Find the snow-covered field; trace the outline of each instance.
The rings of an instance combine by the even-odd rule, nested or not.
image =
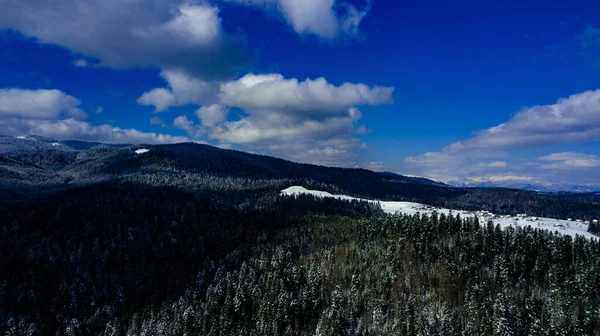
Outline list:
[[[330,197],[345,200],[360,200],[379,203],[383,211],[390,214],[401,213],[410,215],[418,213],[426,214],[430,214],[435,211],[439,214],[460,214],[461,218],[478,216],[481,223],[485,223],[490,219],[494,224],[498,224],[503,228],[511,226],[530,226],[534,228],[546,229],[571,236],[580,235],[590,238],[597,237],[587,232],[588,225],[577,220],[573,221],[528,216],[524,214],[517,216],[503,216],[484,211],[466,211],[438,208],[423,204],[410,202],[376,201],[357,198],[344,195],[334,195],[327,192],[313,190],[309,190],[300,186],[293,186],[281,191],[281,194],[290,196],[302,194],[309,194],[321,197]]]

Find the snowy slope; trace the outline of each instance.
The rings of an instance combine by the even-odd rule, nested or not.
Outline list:
[[[343,195],[334,195],[327,192],[306,189],[300,186],[293,186],[281,191],[281,194],[291,196],[302,194],[309,194],[321,197],[330,197],[345,200],[360,200],[379,203],[384,212],[391,214],[400,213],[411,215],[418,213],[426,214],[430,214],[435,211],[439,214],[460,214],[462,218],[478,216],[481,223],[485,223],[490,219],[494,224],[498,224],[503,228],[510,226],[530,226],[534,228],[539,228],[546,229],[571,236],[580,235],[590,238],[595,238],[597,237],[587,232],[588,225],[582,222],[545,218],[532,217],[527,215],[511,216],[506,216],[496,215],[490,212],[480,211],[475,212],[438,208],[423,204],[410,202],[377,201],[361,199]]]

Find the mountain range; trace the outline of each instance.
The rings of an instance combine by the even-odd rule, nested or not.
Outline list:
[[[36,136],[0,137],[0,335],[350,335],[493,335],[493,325],[510,320],[516,335],[577,334],[573,332],[530,332],[538,315],[544,330],[555,330],[554,319],[563,330],[589,330],[583,334],[594,335],[600,324],[597,320],[600,255],[597,220],[600,216],[600,196],[596,193],[544,192],[502,188],[473,188],[455,187],[425,179],[353,168],[323,167],[193,143],[162,145],[115,145],[77,141],[60,141]],[[281,192],[289,189],[317,192],[292,195]]]
[[[171,186],[186,191],[208,193],[220,188],[219,183],[248,183],[246,181],[263,181],[268,187],[263,191],[275,196],[282,189],[292,185],[302,185],[320,190],[372,199],[412,201],[464,210],[486,210],[498,213],[528,213],[557,218],[576,217],[597,218],[600,213],[600,193],[549,192],[491,187],[456,187],[424,178],[410,177],[388,172],[380,173],[358,168],[337,168],[298,163],[272,157],[219,148],[203,144],[187,143],[156,145],[108,144],[73,140],[63,141],[33,135],[14,137],[0,136],[0,198],[9,201],[19,200],[102,183],[130,183],[157,186]]]

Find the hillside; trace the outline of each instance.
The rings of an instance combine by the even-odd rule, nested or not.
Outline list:
[[[532,216],[590,218],[600,213],[600,205],[565,199],[562,195],[507,189],[477,189],[455,188],[424,179],[358,169],[323,167],[197,144],[125,146],[31,138],[0,138],[0,213],[0,334],[17,335],[386,335],[406,334],[487,335],[500,327],[513,335],[592,334],[600,328],[598,299],[600,247],[579,221],[566,232],[574,237],[555,233],[557,220],[531,227],[528,218],[506,219],[497,226],[485,220],[492,214],[472,215],[471,211],[449,211],[455,209],[526,213]],[[321,198],[306,193],[292,197],[280,193],[291,185],[293,190],[322,190],[318,195],[343,194],[351,195]],[[353,198],[380,199],[390,202],[365,201]]]
[[[139,146],[92,143],[80,141],[61,141],[35,136],[19,137],[0,137],[0,194],[5,200],[36,197],[40,195],[102,182],[119,182],[173,187],[188,192],[212,193],[221,187],[206,186],[212,183],[222,184],[224,180],[237,181],[265,181],[269,195],[275,195],[282,189],[292,185],[301,185],[335,193],[344,193],[352,196],[391,201],[410,201],[462,210],[486,210],[501,214],[527,213],[542,217],[591,219],[600,217],[600,205],[594,203],[595,198],[573,193],[543,193],[513,189],[491,188],[457,188],[423,178],[408,177],[388,172],[379,173],[363,169],[326,167],[292,162],[277,158],[218,148],[202,144],[184,143],[169,145],[143,145]]]

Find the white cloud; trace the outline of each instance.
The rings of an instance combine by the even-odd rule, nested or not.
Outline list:
[[[453,151],[480,149],[499,149],[559,144],[588,141],[600,138],[600,90],[594,90],[572,95],[565,99],[560,99],[557,103],[550,105],[540,105],[525,109],[518,113],[506,123],[481,131],[473,138],[450,145],[444,150]]]
[[[12,89],[0,89],[0,117],[14,117],[37,118],[56,118],[61,115],[65,115],[81,119],[86,117],[85,112],[78,108],[80,101],[76,98],[68,95],[58,90],[29,90],[10,88]]]
[[[278,125],[270,119],[264,120],[250,117],[232,122],[227,122],[212,130],[210,134],[211,138],[228,143],[265,145],[266,143],[277,142],[306,141],[313,139],[326,139],[330,137],[334,137],[340,134],[354,134],[354,117],[348,115],[348,117],[329,118],[323,121],[306,120],[296,123]]]
[[[81,104],[78,99],[58,90],[26,90],[14,89],[0,89],[0,134],[11,135],[36,134],[60,140],[83,140],[116,143],[169,143],[189,141],[187,137],[176,137],[162,134],[142,132],[134,129],[124,129],[108,125],[95,126],[88,122],[76,119],[85,117],[85,113],[77,107]]]
[[[221,99],[224,104],[237,107],[247,111],[276,111],[280,114],[302,116],[326,117],[343,114],[349,107],[359,105],[378,105],[392,102],[393,88],[376,86],[370,87],[364,84],[345,83],[339,86],[332,85],[323,78],[313,80],[307,79],[301,83],[296,78],[286,79],[281,75],[277,74],[259,75],[249,74],[239,79],[221,86]]]
[[[36,134],[60,140],[71,140],[71,139],[112,143],[126,143],[137,144],[141,143],[158,144],[186,142],[191,140],[185,137],[178,137],[169,135],[144,132],[134,129],[124,129],[108,125],[103,125],[95,126],[87,122],[76,120],[71,118],[59,120],[37,119],[7,118],[9,119],[0,119],[0,127],[6,135]]]
[[[249,147],[264,153],[281,156],[297,162],[302,162],[330,166],[355,167],[362,159],[363,144],[359,139],[349,136],[339,136],[334,138],[306,140],[308,141],[270,142],[260,146],[253,146]]]
[[[156,88],[144,93],[137,101],[142,105],[154,105],[157,112],[164,111],[170,107],[191,104],[202,105],[213,104],[220,101],[222,105],[237,107],[247,111],[276,111],[280,114],[294,115],[333,116],[343,113],[347,108],[357,105],[378,105],[392,102],[393,88],[377,86],[371,87],[364,84],[345,83],[339,86],[332,85],[323,78],[313,80],[309,79],[301,82],[294,78],[288,79],[279,74],[256,75],[248,74],[237,80],[225,82],[220,85],[216,82],[209,82],[191,77],[181,72],[169,71],[163,71],[161,75],[168,83],[168,88]]]
[[[201,107],[196,111],[196,115],[201,122],[202,125],[206,127],[212,127],[222,123],[227,119],[228,108],[222,105],[216,104]]]
[[[392,102],[393,88],[381,87],[370,87],[366,85],[346,83],[338,86],[329,83],[322,78],[300,82],[296,79],[286,79],[279,74],[259,75],[249,74],[237,80],[221,85],[220,97],[221,103],[244,110],[248,114],[239,120],[225,122],[210,130],[209,137],[225,143],[243,144],[247,147],[290,158],[299,161],[325,164],[350,166],[356,161],[364,146],[355,136],[366,131],[365,127],[357,124],[362,116],[356,105],[378,105]]]
[[[193,78],[180,71],[171,71],[165,70],[160,74],[168,83],[168,88],[156,88],[144,93],[138,99],[138,103],[142,105],[150,105],[155,106],[155,112],[161,112],[166,110],[170,107],[191,104],[203,105],[215,101],[218,89],[218,84],[214,83],[210,83],[199,79]]]
[[[249,62],[241,40],[223,31],[218,8],[205,1],[190,2],[181,0],[91,0],[87,1],[67,0],[60,1],[44,0],[6,0],[0,12],[0,28],[12,28],[26,35],[36,37],[42,42],[62,45],[80,54],[97,58],[101,65],[118,68],[124,68],[144,66],[158,66],[164,69],[180,69],[190,73],[207,77],[221,77],[226,74],[234,73]]]
[[[177,97],[173,94],[171,90],[163,88],[156,88],[144,93],[137,101],[141,105],[150,105],[155,106],[155,111],[159,112],[167,110],[169,107],[182,105]]]
[[[195,112],[201,124],[196,124],[186,116],[179,116],[175,121],[174,126],[184,130],[191,136],[201,136],[205,134],[211,139],[227,144],[242,145],[251,150],[257,150],[306,162],[322,162],[349,165],[351,162],[344,162],[343,156],[352,161],[365,145],[353,137],[369,132],[366,127],[357,124],[362,116],[356,106],[385,104],[393,102],[393,88],[347,83],[338,86],[328,83],[323,77],[314,80],[308,79],[301,82],[294,78],[288,80],[279,74],[256,75],[248,74],[237,80],[224,82],[220,86],[218,93],[206,82],[170,72],[163,72],[163,76],[167,81],[170,87],[155,89],[146,93],[139,98],[138,103],[155,105],[158,112],[172,106],[190,104],[203,105]],[[241,109],[245,113],[236,120],[227,120],[229,107]]]
[[[196,126],[193,121],[189,120],[186,116],[182,115],[174,119],[173,124],[174,127],[184,130],[191,136],[194,137],[199,137],[203,135],[205,131],[201,128]]]
[[[103,107],[99,107],[95,110],[96,114],[101,114],[103,111]]]
[[[600,157],[596,155],[574,152],[558,152],[560,153],[555,153],[545,156],[539,158],[539,160],[553,162],[553,163],[541,166],[541,168],[548,169],[561,169],[584,168],[591,168],[600,166]]]
[[[262,8],[269,11],[279,11],[287,22],[297,33],[302,34],[306,33],[316,35],[322,38],[330,39],[342,34],[354,35],[358,33],[358,28],[363,18],[370,10],[370,1],[366,1],[365,8],[359,11],[354,5],[347,2],[338,1],[338,4],[333,0],[225,0],[234,3]]]
[[[600,89],[572,95],[551,105],[540,105],[523,109],[508,121],[499,125],[477,132],[474,137],[448,145],[439,152],[431,152],[405,158],[406,168],[425,176],[434,176],[445,180],[452,179],[459,180],[474,176],[485,171],[495,176],[498,168],[507,168],[501,164],[490,164],[485,162],[492,158],[508,157],[511,151],[517,148],[546,146],[591,141],[600,138]],[[597,164],[594,157],[582,156],[577,153],[557,153],[540,159],[554,162],[541,166],[535,163],[528,165],[527,170],[536,170],[536,175],[549,177],[546,173],[540,172],[538,168],[555,169],[580,167]],[[560,157],[564,160],[552,160]],[[569,177],[576,180],[575,175]]]
[[[291,159],[295,161],[337,166],[352,166],[356,164],[365,145],[355,137],[356,131],[355,122],[359,119],[355,119],[358,114],[354,112],[351,116],[331,118],[323,121],[307,120],[291,123],[276,124],[277,122],[270,119],[263,120],[259,118],[247,117],[238,121],[226,122],[216,127],[209,129],[209,137],[223,143],[243,145],[245,148]]]

